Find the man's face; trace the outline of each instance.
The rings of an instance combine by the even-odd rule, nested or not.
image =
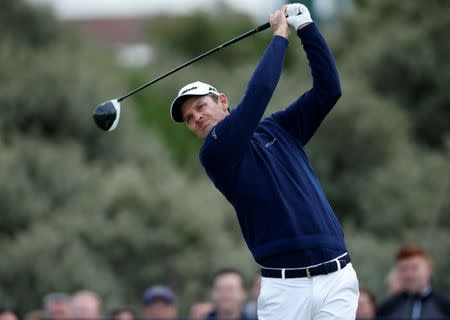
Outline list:
[[[361,291],[359,297],[357,311],[356,315],[356,319],[371,319],[374,317],[375,313],[375,306],[367,293],[363,291]]]
[[[239,275],[232,273],[227,273],[221,275],[217,277],[214,283],[213,294],[213,299],[219,313],[227,314],[235,312],[239,312],[245,300],[245,291],[243,287],[242,281]]]
[[[1,314],[0,315],[0,320],[18,320],[17,316],[14,313],[10,312],[5,312]]]
[[[81,296],[75,297],[72,301],[72,310],[74,318],[83,319],[97,319],[101,317],[99,301],[93,297],[84,295],[79,295]]]
[[[147,319],[156,319],[160,320],[165,319],[174,319],[177,317],[177,313],[176,306],[164,300],[160,299],[156,299],[144,308],[144,318]]]
[[[217,103],[210,95],[198,96],[189,96],[184,102],[181,107],[181,112],[184,122],[190,131],[200,138],[205,138],[216,124],[225,118],[229,114],[228,109],[228,101],[225,95],[219,94]]]
[[[72,316],[71,307],[68,302],[62,301],[53,301],[48,307],[47,314],[48,312],[48,318],[55,320],[60,319],[64,319],[71,318]]]
[[[419,293],[426,289],[430,284],[430,280],[432,269],[431,264],[427,258],[420,256],[416,256],[408,258],[402,259],[397,262],[397,268],[402,288],[409,293]]]

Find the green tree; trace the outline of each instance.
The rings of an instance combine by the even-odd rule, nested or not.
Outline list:
[[[172,55],[181,56],[185,59],[193,58],[208,50],[215,48],[219,45],[240,35],[254,28],[263,22],[256,23],[250,16],[235,11],[223,4],[221,4],[214,8],[213,12],[199,11],[188,15],[180,16],[165,15],[153,17],[146,22],[146,34],[149,42],[157,48],[157,54],[159,53],[160,61],[163,55]],[[202,61],[203,64],[210,63],[214,63],[227,68],[231,67],[236,68],[243,62],[257,58],[265,48],[266,42],[271,36],[270,31],[256,34],[248,38],[229,48],[224,49]]]
[[[450,53],[450,45],[447,40],[447,31],[450,27],[450,18],[446,13],[450,7],[449,2],[438,0],[428,1],[426,7],[415,1],[395,1],[384,0],[366,2],[362,10],[351,16],[343,25],[342,32],[337,36],[345,41],[339,41],[341,50],[347,52],[349,67],[353,73],[364,74],[370,85],[378,94],[392,99],[411,116],[412,126],[415,139],[422,144],[435,148],[442,148],[450,129],[450,97],[446,88],[450,74],[450,65],[447,58]],[[351,51],[347,46],[348,42],[352,44]]]
[[[344,82],[344,96],[333,114],[341,120],[333,126],[333,115],[319,135],[319,144],[313,148],[319,173],[339,213],[348,216],[344,221],[351,231],[346,235],[362,285],[374,288],[380,297],[385,293],[382,280],[393,263],[392,257],[399,244],[408,241],[421,244],[430,254],[436,265],[434,279],[439,287],[449,288],[445,271],[449,262],[442,250],[448,250],[449,243],[442,238],[450,226],[446,218],[449,206],[447,198],[450,173],[448,153],[448,133],[450,128],[447,104],[448,94],[441,87],[444,78],[449,74],[445,58],[448,48],[444,40],[449,20],[442,12],[449,3],[441,1],[431,1],[425,9],[415,2],[364,1],[359,9],[345,19],[339,28],[330,31],[331,42]],[[325,145],[320,141],[322,133],[328,136],[339,137],[342,143]],[[349,114],[343,118],[345,114],[342,108],[347,108]]]
[[[6,0],[2,2],[2,9],[0,13],[0,25],[2,42],[8,40],[21,43],[31,47],[36,48],[51,44],[52,43],[61,36],[60,28],[54,28],[54,19],[50,12],[45,8],[32,8],[23,1]]]
[[[204,176],[191,181],[175,166],[170,154],[159,142],[160,138],[153,130],[139,128],[131,106],[123,115],[120,128],[111,134],[105,134],[95,127],[91,117],[93,105],[118,92],[122,73],[112,65],[112,59],[101,48],[97,51],[88,48],[75,35],[49,37],[45,34],[34,42],[19,32],[28,33],[27,26],[15,31],[18,37],[10,38],[8,30],[0,30],[0,48],[0,174],[3,182],[0,186],[0,252],[0,301],[24,312],[39,308],[44,294],[53,291],[73,292],[84,287],[96,291],[104,298],[106,308],[126,304],[138,304],[143,290],[150,284],[165,282],[175,287],[183,306],[203,294],[213,271],[221,265],[235,265],[250,274],[253,268],[249,255],[237,233],[236,219],[222,197],[215,192]],[[49,25],[56,35],[67,32],[48,12],[32,9],[19,0],[7,4],[27,8],[19,13],[7,5],[1,12],[15,22],[14,14],[19,14],[21,19],[36,21],[32,28]]]
[[[251,28],[254,24],[248,18],[223,9],[219,18],[202,12],[182,17],[161,17],[148,22],[149,39],[157,50],[155,62],[141,70],[124,71],[113,67],[114,63],[106,51],[88,49],[79,37],[61,26],[48,11],[32,9],[22,1],[5,1],[0,21],[0,125],[0,208],[0,249],[3,254],[0,264],[0,301],[26,311],[38,307],[43,294],[53,290],[72,291],[87,287],[100,293],[108,305],[138,303],[145,287],[156,282],[166,282],[174,287],[185,305],[197,298],[204,298],[210,274],[219,266],[234,265],[250,274],[254,267],[243,244],[233,211],[206,178],[196,156],[201,141],[188,134],[185,128],[170,121],[168,109],[172,99],[182,85],[195,80],[212,83],[228,95],[232,106],[238,103],[256,64],[270,38],[270,32],[258,35],[179,72],[168,81],[163,81],[128,101],[119,129],[111,134],[103,134],[93,124],[90,115],[95,104],[122,91],[126,83],[132,87],[168,70],[203,51]],[[362,285],[373,288],[380,297],[384,294],[383,280],[393,261],[392,256],[402,242],[411,241],[421,244],[431,254],[435,267],[435,281],[444,289],[450,288],[446,272],[449,260],[446,254],[450,245],[447,234],[450,227],[448,192],[450,149],[446,106],[448,95],[444,87],[448,73],[446,34],[447,16],[437,7],[448,5],[445,1],[434,0],[427,4],[427,14],[422,14],[417,3],[384,1],[361,1],[362,5],[339,25],[321,27],[338,61],[344,95],[307,146],[307,152],[332,205],[345,228],[348,246]],[[300,43],[292,34],[287,57],[287,65],[267,113],[283,108],[311,86],[311,75]]]

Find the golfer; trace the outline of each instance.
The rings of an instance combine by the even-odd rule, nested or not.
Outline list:
[[[258,303],[258,320],[325,319],[354,319],[359,295],[358,281],[345,245],[342,228],[326,197],[303,149],[341,95],[339,79],[334,60],[327,45],[310,16],[308,9],[300,4],[291,4],[283,7],[270,16],[273,37],[249,82],[241,101],[230,114],[228,98],[213,86],[200,82],[191,83],[182,88],[171,106],[171,116],[177,122],[184,122],[188,129],[204,140],[200,153],[200,159],[209,178],[235,208],[244,238],[256,262],[261,265],[262,285]],[[289,34],[289,24],[294,27],[308,58],[313,78],[313,86],[285,109],[274,113],[262,120],[261,119],[273,94],[282,71]]]

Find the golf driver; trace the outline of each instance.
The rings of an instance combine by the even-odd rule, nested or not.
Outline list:
[[[149,86],[184,68],[189,65],[221,49],[261,31],[268,29],[270,26],[270,21],[255,28],[220,45],[183,64],[130,92],[119,98],[107,101],[102,103],[95,108],[93,112],[93,118],[98,127],[108,132],[112,131],[117,127],[120,117],[121,101]]]

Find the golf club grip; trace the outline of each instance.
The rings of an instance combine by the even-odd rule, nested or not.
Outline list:
[[[267,22],[266,23],[259,26],[255,28],[255,31],[258,32],[265,30],[269,28],[270,28],[271,24],[270,26],[270,22],[271,21]],[[288,15],[286,15],[286,18],[288,18]],[[302,13],[297,14],[299,15]]]
[[[259,32],[267,29],[270,28],[270,22],[266,22],[266,23],[259,26],[255,28],[256,32]]]

